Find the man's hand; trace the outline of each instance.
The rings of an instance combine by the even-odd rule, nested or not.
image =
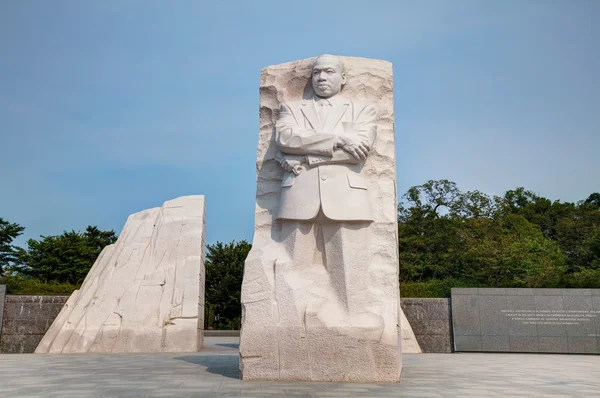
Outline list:
[[[299,175],[304,169],[301,161],[293,158],[289,158],[285,156],[283,156],[277,159],[286,172],[292,172],[297,175]]]
[[[367,137],[363,135],[357,135],[353,134],[351,135],[342,135],[338,136],[336,141],[337,147],[341,148],[352,156],[358,160],[365,160],[367,157],[370,150],[370,146]]]

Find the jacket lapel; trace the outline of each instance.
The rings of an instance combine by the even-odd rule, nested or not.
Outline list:
[[[320,131],[322,130],[322,125],[315,108],[314,101],[310,100],[304,100],[301,104],[301,109],[303,114],[307,118],[313,129]]]
[[[332,108],[329,113],[326,119],[325,123],[323,127],[323,131],[332,131],[337,125],[347,110],[350,104],[350,101],[344,98],[338,98],[330,100],[332,103]]]

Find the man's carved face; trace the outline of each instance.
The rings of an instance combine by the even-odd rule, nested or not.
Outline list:
[[[319,56],[315,61],[312,68],[312,83],[314,91],[317,96],[324,98],[330,98],[340,93],[342,86],[346,81],[346,76],[342,69],[341,61],[335,56]]]

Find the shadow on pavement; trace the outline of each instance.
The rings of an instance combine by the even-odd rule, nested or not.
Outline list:
[[[184,361],[192,364],[204,366],[206,367],[206,372],[213,374],[218,374],[230,378],[239,379],[240,375],[239,368],[239,357],[236,355],[203,355],[201,356],[190,355],[186,356],[178,356],[173,359]]]
[[[220,346],[225,347],[239,349],[239,344],[228,344],[224,343],[226,344],[215,344],[216,346]]]

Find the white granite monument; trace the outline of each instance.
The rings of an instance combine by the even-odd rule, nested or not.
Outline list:
[[[332,381],[398,381],[401,373],[400,324],[401,315],[398,275],[393,92],[392,65],[386,61],[324,55],[319,57],[263,68],[260,85],[260,129],[257,166],[257,191],[253,247],[246,261],[242,291],[242,323],[240,353],[240,367],[243,380]],[[418,351],[414,335],[407,324],[407,338]]]
[[[95,352],[104,353],[127,352],[197,352],[203,347],[204,293],[205,201],[203,196],[186,196],[165,202],[162,207],[150,209],[130,215],[116,243],[105,247],[88,274],[80,290],[74,292],[37,347],[35,353],[78,353]]]

